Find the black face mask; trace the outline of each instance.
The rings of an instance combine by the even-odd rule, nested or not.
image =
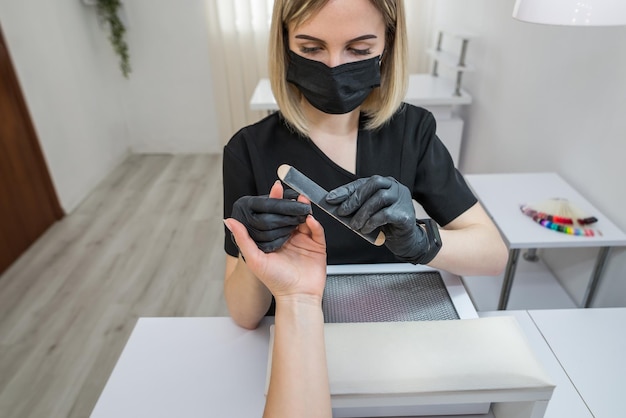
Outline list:
[[[286,81],[293,83],[313,106],[324,113],[333,114],[344,114],[353,110],[362,104],[374,88],[380,86],[380,56],[369,59],[344,64],[331,68],[321,62],[305,58],[289,50],[289,61]]]

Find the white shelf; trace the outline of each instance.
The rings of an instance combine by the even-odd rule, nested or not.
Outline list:
[[[512,310],[549,309],[576,308],[577,304],[575,303],[542,261],[530,262],[524,259],[522,251],[520,255],[507,309]],[[463,282],[470,297],[477,311],[493,311],[497,310],[504,275],[494,277],[488,276],[470,276],[462,277]]]

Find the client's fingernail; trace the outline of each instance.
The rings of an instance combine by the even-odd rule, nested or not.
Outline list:
[[[228,229],[228,230],[232,232],[232,230],[227,220],[228,219],[223,219],[224,226],[225,225]]]

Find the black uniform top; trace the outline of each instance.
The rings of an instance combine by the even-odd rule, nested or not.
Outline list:
[[[266,195],[277,178],[277,168],[283,164],[290,164],[328,191],[362,177],[368,177],[376,174],[393,177],[408,187],[413,197],[439,225],[445,225],[476,203],[476,199],[455,167],[447,149],[435,134],[436,128],[434,117],[427,110],[404,103],[399,110],[387,124],[375,131],[359,129],[357,141],[356,176],[334,163],[309,139],[296,134],[287,127],[279,113],[275,113],[254,124],[244,128],[234,135],[224,149],[223,162],[224,216],[229,218],[234,202],[240,197],[246,195]],[[313,205],[313,214],[324,227],[327,245],[327,264],[383,263],[400,261],[384,246],[377,248]],[[225,233],[225,250],[229,255],[238,256],[238,250],[230,238],[230,233]]]

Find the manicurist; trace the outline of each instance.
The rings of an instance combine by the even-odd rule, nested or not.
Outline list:
[[[507,260],[507,250],[497,230],[455,167],[449,153],[437,136],[435,119],[429,111],[402,102],[407,86],[407,43],[404,8],[402,0],[275,0],[269,42],[269,73],[273,93],[280,110],[255,124],[243,128],[225,145],[223,164],[224,216],[239,220],[260,249],[267,253],[278,250],[312,212],[324,228],[328,264],[382,263],[405,262],[427,265],[461,275],[494,275],[501,272]],[[254,329],[264,315],[272,313],[272,292],[248,267],[227,229],[225,240],[226,261],[224,293],[230,314],[239,325]],[[383,246],[374,246],[314,206],[295,199],[295,195],[277,181],[277,168],[283,164],[290,164],[329,192],[326,201],[337,206],[338,213],[352,218],[351,227],[365,233],[380,227],[387,238]],[[416,220],[412,200],[418,201],[434,222]]]

